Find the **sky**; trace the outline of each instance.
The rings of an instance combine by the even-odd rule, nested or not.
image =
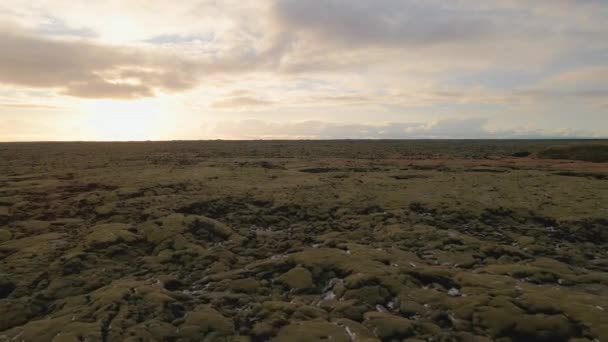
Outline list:
[[[325,139],[506,138],[608,138],[608,1],[604,0],[188,0],[177,1],[161,0],[2,0],[0,4],[0,141],[243,139]]]

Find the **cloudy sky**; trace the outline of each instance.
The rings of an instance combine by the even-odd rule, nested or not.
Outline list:
[[[608,137],[608,0],[228,0],[114,0],[100,1],[70,0],[4,0],[0,4],[0,141],[33,140],[127,140],[285,138],[449,138]]]

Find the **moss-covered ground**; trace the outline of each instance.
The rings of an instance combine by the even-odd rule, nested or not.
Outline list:
[[[539,158],[538,154],[554,146],[600,144],[607,142],[503,141],[401,141],[217,142],[0,144],[0,341],[523,341],[605,341],[608,334],[608,163]]]

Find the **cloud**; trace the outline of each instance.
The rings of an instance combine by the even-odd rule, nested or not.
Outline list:
[[[560,73],[556,74],[541,82],[541,86],[547,88],[552,88],[559,87],[569,89],[578,89],[583,88],[587,89],[591,88],[596,89],[604,89],[608,90],[608,65],[604,66],[587,66],[570,70],[567,70]]]
[[[257,2],[245,3],[241,1],[227,0],[219,2],[215,0],[186,0],[175,2],[164,0],[134,0],[124,1],[102,0],[93,2],[85,0],[49,0],[39,1],[3,0],[0,4],[0,21],[6,17],[25,27],[36,31],[47,28],[60,33],[67,31],[76,31],[93,32],[102,42],[125,43],[147,40],[156,36],[171,35],[182,36],[199,35],[214,31],[228,31],[233,22],[245,24],[240,12],[252,12],[252,7],[257,6]]]
[[[269,100],[258,93],[246,90],[238,90],[220,97],[210,103],[210,108],[219,110],[232,111],[249,111],[264,110],[272,108],[316,107],[323,106],[329,107],[336,106],[353,106],[358,105],[371,104],[380,100],[375,98],[359,94],[325,95],[320,93],[300,92],[283,96],[279,99],[273,100]]]
[[[139,84],[117,83],[108,81],[103,78],[96,75],[91,75],[89,79],[87,79],[76,81],[70,81],[69,86],[61,93],[71,96],[85,98],[93,98],[134,99],[136,98],[151,97],[155,95],[154,90],[149,84]]]
[[[19,86],[56,89],[59,93],[77,97],[129,99],[154,96],[158,91],[170,92],[185,91],[218,80],[237,84],[243,75],[257,74],[280,83],[287,77],[300,74],[325,79],[332,73],[344,76],[367,72],[373,78],[428,72],[426,78],[444,79],[451,70],[461,68],[467,70],[527,64],[544,61],[565,47],[560,42],[575,29],[565,22],[559,34],[548,19],[563,15],[564,8],[581,15],[602,6],[598,1],[588,1],[584,11],[572,7],[572,1],[562,0],[554,3],[542,1],[527,10],[523,3],[516,0],[478,6],[469,0],[455,2],[400,0],[381,0],[372,2],[360,0],[274,0],[261,4],[245,4],[235,1],[219,3],[213,1],[187,2],[169,8],[164,1],[137,1],[126,4],[100,3],[87,10],[83,3],[51,0],[41,6],[23,6],[19,19],[29,18],[30,32],[17,32],[14,28],[0,31],[0,48],[5,52],[0,58],[0,82]],[[262,99],[215,99],[214,108],[259,108],[275,104]],[[108,44],[104,39],[117,34],[109,26],[123,27],[125,36],[133,37],[137,43]],[[328,95],[325,103],[332,101],[346,103],[373,101],[371,94],[356,94],[364,99],[349,102],[349,93]],[[95,18],[95,13],[114,13],[112,26]],[[74,36],[96,37],[97,40],[65,39]],[[585,26],[585,32],[601,30],[601,26]],[[200,9],[204,24],[191,13]],[[438,93],[431,97],[445,99],[455,97]],[[578,44],[579,39],[569,39],[569,45]],[[305,95],[298,99],[307,104]],[[468,91],[458,88],[455,93]],[[543,35],[529,33],[542,31]]]
[[[233,96],[216,101],[211,104],[211,107],[215,109],[225,109],[241,111],[242,110],[254,110],[257,108],[265,108],[273,105],[275,102],[254,98],[256,97],[244,96]]]
[[[270,110],[282,110],[304,108],[318,108],[325,112],[334,107],[341,107],[347,109],[360,109],[373,110],[373,108],[392,107],[402,109],[457,105],[461,106],[486,105],[506,107],[513,109],[539,108],[539,106],[572,104],[580,106],[602,107],[607,103],[608,89],[604,90],[600,87],[582,88],[569,88],[543,86],[547,83],[543,81],[539,85],[504,90],[479,87],[468,88],[464,87],[448,87],[439,85],[411,86],[394,89],[390,92],[377,92],[369,90],[375,88],[375,84],[371,83],[360,88],[342,89],[335,94],[330,94],[326,89],[314,90],[300,90],[284,93],[279,97],[270,97],[272,93],[243,91],[213,97],[210,101],[208,108],[230,112],[240,112]]]
[[[597,14],[608,9],[605,3],[593,2],[594,6],[574,5],[574,1],[539,1],[532,3],[525,1],[483,2],[467,0],[455,1],[429,0],[425,1],[405,0],[380,0],[376,1],[354,0],[275,0],[272,13],[276,21],[275,30],[281,33],[280,37],[288,37],[290,44],[280,43],[283,48],[283,56],[280,60],[283,71],[308,72],[352,69],[357,70],[363,66],[391,64],[396,71],[410,65],[409,72],[420,70],[442,70],[458,69],[481,70],[493,67],[527,69],[534,65],[546,64],[570,51],[580,48],[607,46],[600,37],[608,33],[603,16]],[[573,22],[563,15],[568,11],[578,19],[585,18],[587,22]]]
[[[204,37],[193,35],[188,35],[188,36],[173,34],[163,34],[165,35],[160,35],[144,40],[145,42],[155,44],[175,44],[190,43],[200,41],[208,41],[214,38],[211,36]]]
[[[310,121],[280,123],[278,122],[269,122],[258,120],[242,120],[233,122],[230,121],[220,122],[212,129],[211,135],[215,137],[233,139],[321,139],[374,138],[390,138],[394,135],[403,134],[406,128],[410,128],[410,125],[404,124],[373,125],[353,124],[337,124],[314,120]]]
[[[197,83],[196,76],[189,71],[194,65],[182,60],[176,60],[156,52],[116,46],[102,45],[80,40],[57,40],[39,37],[19,32],[18,33],[2,31],[0,35],[0,72],[0,83],[36,88],[56,88],[61,93],[72,96],[90,98],[119,98],[126,99],[152,96],[159,90],[170,92],[193,88]]]
[[[415,127],[405,133],[415,136],[419,136],[422,135],[431,138],[443,137],[462,138],[472,138],[470,137],[481,138],[486,137],[491,134],[486,127],[488,120],[481,118],[467,118],[463,119],[447,119],[435,121],[421,127]]]
[[[71,27],[67,25],[63,22],[55,18],[49,17],[44,21],[35,29],[35,33],[47,36],[53,36],[76,37],[85,37],[92,38],[97,36],[94,31],[89,28],[80,27],[78,28]]]
[[[279,21],[286,30],[314,35],[318,39],[344,44],[350,47],[378,45],[396,46],[400,47],[469,41],[476,41],[493,31],[493,26],[490,21],[482,17],[456,11],[448,6],[442,6],[432,2],[393,0],[366,1],[360,0],[309,0],[305,1],[291,0],[281,0],[276,2],[275,12]]]
[[[428,123],[396,123],[374,124],[351,124],[326,122],[317,120],[296,122],[270,122],[259,120],[223,121],[216,124],[209,132],[212,137],[226,139],[438,139],[524,139],[547,138],[570,138],[595,136],[592,133],[565,129],[550,132],[536,129],[523,128],[504,130],[490,130],[488,120],[481,118],[465,118],[463,119],[443,119]]]
[[[0,108],[15,109],[21,109],[42,110],[48,111],[51,110],[57,110],[61,109],[61,107],[52,105],[30,104],[26,103],[0,103]]]

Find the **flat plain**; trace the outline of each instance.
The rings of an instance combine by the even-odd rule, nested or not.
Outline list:
[[[608,141],[428,141],[200,141],[105,143],[0,143],[0,341],[267,341],[603,341],[608,339]]]

